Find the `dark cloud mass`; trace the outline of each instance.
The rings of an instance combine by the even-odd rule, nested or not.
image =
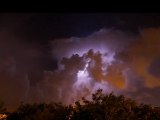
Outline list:
[[[155,105],[159,105],[160,79],[160,29],[156,22],[157,27],[152,26],[152,24],[137,26],[136,32],[135,31],[127,30],[130,28],[120,27],[128,24],[131,28],[136,27],[129,22],[127,22],[130,17],[135,19],[133,14],[127,18],[126,14],[118,15],[111,15],[109,14],[103,19],[104,14],[100,14],[102,17],[96,17],[96,14],[88,14],[89,16],[81,14],[77,15],[72,14],[68,15],[56,15],[56,17],[44,15],[25,14],[27,15],[15,14],[11,15],[7,14],[1,14],[0,27],[0,96],[0,100],[4,101],[9,110],[13,110],[21,101],[26,102],[41,102],[60,101],[66,103],[72,103],[83,96],[90,98],[89,94],[100,88],[104,89],[105,92],[110,92],[114,91],[117,94],[123,94],[132,97],[137,100]],[[89,27],[97,23],[97,27],[93,30],[86,28],[88,30],[83,31],[88,22],[87,20],[91,21],[86,27]],[[139,20],[138,24],[141,25],[142,18],[137,14]],[[82,30],[85,35],[77,33]],[[100,20],[105,19],[107,24],[106,24]],[[154,17],[155,15],[148,14],[148,16]],[[146,15],[144,18],[150,21]],[[70,34],[64,31],[70,30]],[[67,19],[63,22],[63,17]],[[61,30],[61,25],[65,27]],[[79,24],[78,20],[82,21]],[[110,26],[109,23],[111,24],[114,26]],[[48,22],[45,25],[44,22]]]
[[[157,58],[153,60],[150,65],[148,69],[149,73],[158,78],[160,78],[160,58]]]

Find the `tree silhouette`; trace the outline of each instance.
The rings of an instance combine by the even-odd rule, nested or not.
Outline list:
[[[113,94],[115,93],[105,94],[103,93],[102,89],[98,89],[95,93],[92,94],[92,100],[87,100],[86,98],[82,97],[82,99],[77,101],[76,101],[74,105],[64,105],[61,103],[55,103],[55,102],[48,104],[44,103],[34,104],[21,104],[16,111],[8,115],[7,120],[160,120],[160,107],[156,108],[156,109],[150,105],[137,103],[136,101],[129,98],[127,98],[122,95],[117,96]]]
[[[154,117],[154,120],[159,120],[160,118],[160,116],[156,113],[155,113],[150,105],[142,104],[138,104],[136,101],[129,98],[126,98],[122,95],[117,96],[112,93],[111,93],[107,95],[106,93],[106,95],[102,93],[102,89],[100,89],[95,92],[97,93],[92,94],[92,99],[93,100],[89,101],[84,98],[82,98],[82,102],[78,101],[75,104],[76,106],[72,116],[72,120],[95,120],[136,120],[134,119],[141,120],[152,120]]]
[[[67,118],[69,115],[70,111],[67,109],[70,107],[60,104],[62,103],[52,103],[48,104],[42,103],[38,104],[34,103],[36,104],[21,104],[16,111],[12,114],[8,116],[8,120],[15,120],[16,117],[17,120],[21,119],[19,120],[68,120],[68,118]]]

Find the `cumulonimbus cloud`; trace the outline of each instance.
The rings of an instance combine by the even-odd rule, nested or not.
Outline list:
[[[15,42],[16,46],[19,44],[19,48],[10,44],[10,40],[6,41],[1,41],[2,44],[0,53],[2,57],[0,59],[0,73],[1,85],[0,83],[1,90],[0,95],[2,100],[4,100],[7,106],[14,107],[21,101],[28,102],[40,102],[61,101],[67,103],[71,103],[83,96],[87,96],[97,89],[102,88],[106,92],[111,92],[113,91],[117,94],[123,94],[132,97],[141,101],[157,104],[160,99],[158,97],[158,93],[160,86],[159,71],[159,67],[160,48],[159,50],[160,29],[149,28],[140,31],[139,35],[136,35],[119,30],[113,29],[102,29],[84,38],[75,37],[59,39],[50,41],[50,45],[52,49],[52,57],[58,59],[58,68],[55,70],[48,70],[42,67],[40,62],[43,55],[41,51],[36,47],[22,43]],[[31,77],[29,73],[35,73],[39,77]],[[154,98],[156,95],[156,101]],[[13,97],[15,99],[9,99]]]

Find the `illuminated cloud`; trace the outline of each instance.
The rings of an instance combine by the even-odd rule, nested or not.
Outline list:
[[[158,104],[159,98],[154,99],[155,96],[158,96],[160,85],[159,68],[160,48],[159,50],[160,28],[147,29],[141,30],[139,35],[135,36],[134,34],[128,33],[120,30],[112,29],[102,29],[84,38],[75,37],[59,39],[50,41],[50,45],[52,49],[52,57],[57,59],[58,63],[58,68],[54,70],[49,70],[45,68],[42,60],[43,54],[37,46],[33,46],[29,44],[21,43],[14,39],[14,44],[12,44],[7,36],[3,35],[0,46],[3,51],[0,51],[0,75],[1,83],[0,85],[1,89],[0,93],[1,99],[5,101],[6,105],[13,108],[21,101],[28,102],[40,102],[61,101],[67,103],[71,103],[83,96],[87,96],[99,88],[103,88],[105,92],[114,92],[117,94],[123,94],[142,101]]]
[[[121,80],[114,80],[118,77],[112,79],[114,75],[115,76],[112,72],[108,78],[108,76],[110,72],[109,69],[117,64],[121,64],[122,60],[115,59],[116,54],[119,54],[128,44],[134,40],[132,36],[121,31],[112,29],[101,29],[100,31],[96,32],[89,36],[85,38],[83,38],[71,37],[73,38],[55,40],[51,42],[53,46],[53,56],[57,56],[58,59],[63,61],[61,62],[59,62],[59,69],[66,69],[68,72],[67,76],[72,68],[74,72],[77,77],[73,79],[75,80],[70,79],[73,83],[73,88],[74,94],[73,96],[77,94],[78,92],[78,95],[84,96],[86,94],[85,90],[89,94],[96,89],[100,88],[104,88],[105,92],[117,90],[115,89],[119,88],[123,88],[125,83],[124,79],[121,74]],[[74,60],[78,61],[83,61],[78,63],[83,63],[82,68],[78,68],[77,64]],[[68,65],[61,66],[64,60],[68,63]],[[74,56],[77,56],[77,60],[75,58]]]
[[[132,36],[131,34],[127,34],[121,31],[115,30],[109,30],[103,29],[85,38],[70,38],[73,40],[66,39],[68,46],[61,49],[60,51],[56,51],[58,55],[62,55],[70,57],[71,55],[75,53],[81,56],[84,54],[89,59],[87,71],[84,75],[86,79],[86,86],[88,85],[87,81],[93,81],[98,84],[102,86],[102,82],[106,82],[111,87],[106,86],[112,90],[118,93],[127,95],[139,100],[147,102],[146,98],[150,99],[150,102],[154,104],[158,103],[150,98],[146,96],[154,97],[155,93],[152,92],[152,89],[158,88],[160,86],[159,73],[159,57],[160,53],[159,48],[160,43],[159,42],[160,32],[159,34],[160,29],[147,29],[141,30],[139,36]],[[56,49],[58,50],[59,44],[64,42],[60,40],[56,45],[54,40],[53,44],[53,54],[56,55],[54,50]],[[78,74],[83,73],[83,70],[78,72]],[[94,88],[87,86],[92,90]],[[83,81],[81,84],[85,82]]]

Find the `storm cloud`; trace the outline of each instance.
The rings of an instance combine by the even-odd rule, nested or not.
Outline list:
[[[50,40],[48,46],[50,47],[49,51],[42,51],[40,45],[36,46],[30,43],[19,42],[19,39],[15,36],[7,36],[11,33],[1,34],[0,47],[1,48],[0,55],[1,55],[0,62],[0,86],[1,90],[0,92],[1,100],[5,101],[6,106],[11,109],[16,107],[21,101],[28,102],[41,102],[60,101],[66,103],[72,103],[83,96],[87,96],[99,88],[104,89],[104,92],[114,92],[117,94],[123,94],[143,102],[148,102],[157,105],[160,99],[158,96],[160,85],[159,71],[160,45],[160,28],[148,28],[140,30],[139,34],[135,34],[117,29],[109,29],[103,28],[86,37],[74,37]],[[45,64],[43,60],[47,53],[50,60]],[[57,63],[57,67],[53,66]]]

